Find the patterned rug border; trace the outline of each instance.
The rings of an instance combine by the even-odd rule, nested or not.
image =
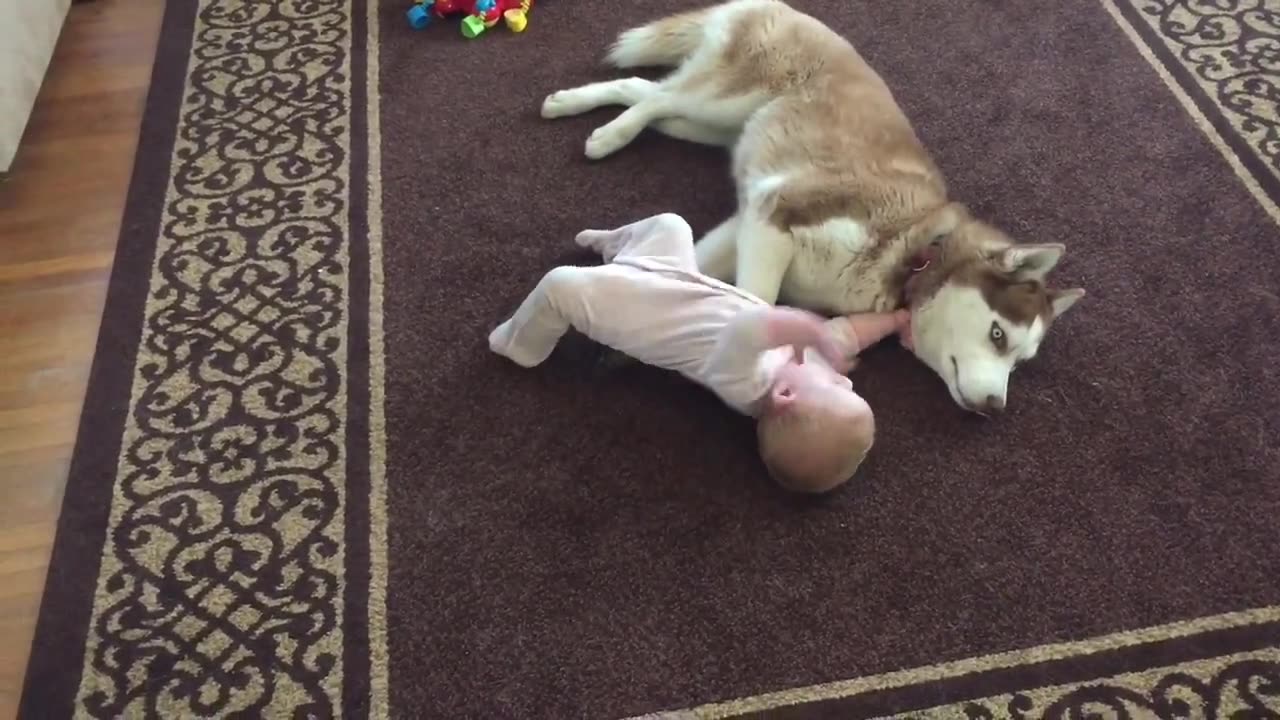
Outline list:
[[[1170,39],[1159,35],[1131,0],[1098,0],[1142,57],[1146,60],[1197,127],[1227,162],[1241,182],[1276,224],[1280,224],[1280,181],[1275,170],[1266,165],[1261,149],[1244,138],[1218,100],[1209,96],[1194,70],[1169,47]],[[1280,124],[1273,117],[1269,134],[1280,135]],[[1184,0],[1171,0],[1175,5]]]
[[[1275,656],[1280,645],[1280,605],[1181,621],[1068,642],[1043,645],[863,677],[793,688],[679,709],[631,716],[623,720],[717,720],[769,712],[769,718],[810,717],[838,705],[838,718],[882,717],[883,707],[877,713],[854,713],[853,704],[865,696],[908,690],[932,699],[908,710],[904,715],[936,707],[948,707],[994,695],[990,690],[966,693],[964,687],[952,697],[935,686],[948,680],[971,679],[1005,670],[1034,669],[1033,675],[1041,676],[1040,668],[1049,665],[1067,666],[1085,676],[1070,683],[1018,682],[1012,690],[1003,688],[999,692],[1019,692],[1060,685],[1069,689],[1116,674],[1115,668],[1092,672],[1080,663],[1128,649],[1158,650],[1174,641],[1188,640],[1176,662],[1150,664],[1142,669],[1161,670],[1190,660],[1211,659],[1245,651],[1268,650]],[[896,697],[889,702],[894,705],[913,702]],[[796,709],[794,716],[781,711],[788,708]]]
[[[366,461],[382,438],[382,422],[365,414],[379,399],[369,384],[378,359],[368,346],[382,343],[370,337],[371,281],[382,276],[364,237],[378,235],[366,227],[366,203],[377,194],[364,180],[369,175],[365,147],[368,98],[364,85],[377,71],[364,63],[378,3],[349,0],[277,8],[290,31],[332,33],[332,25],[303,27],[304,23],[342,17],[330,56],[270,57],[288,50],[272,49],[260,59],[288,63],[337,61],[321,72],[327,79],[301,82],[303,93],[322,82],[338,83],[339,96],[292,98],[263,93],[246,80],[251,107],[213,90],[224,103],[219,107],[201,107],[190,93],[209,92],[221,79],[198,75],[195,63],[217,58],[217,44],[236,41],[221,28],[237,12],[250,19],[264,7],[219,0],[166,3],[112,273],[19,708],[19,717],[72,717],[109,711],[104,702],[157,701],[152,692],[135,699],[106,695],[86,703],[90,663],[114,662],[109,656],[94,661],[90,633],[100,632],[95,587],[122,592],[102,577],[111,544],[129,536],[111,530],[112,507],[124,463],[125,433],[134,411],[139,366],[156,290],[153,279],[165,237],[171,246],[186,235],[170,226],[175,207],[168,187],[186,159],[175,153],[201,140],[198,133],[236,131],[238,119],[216,113],[260,112],[245,122],[300,120],[315,132],[333,131],[338,155],[320,158],[316,178],[334,178],[333,211],[313,212],[301,222],[329,222],[332,232],[315,240],[335,242],[335,262],[347,272],[334,281],[337,320],[325,332],[338,337],[336,395],[328,401],[345,445],[333,453],[334,496],[326,500],[337,538],[335,587],[329,594],[339,633],[323,641],[337,644],[335,657],[325,658],[319,644],[301,662],[320,661],[304,669],[308,688],[287,683],[274,691],[274,703],[328,706],[333,713],[365,715],[380,698],[386,708],[385,615],[385,513],[378,529],[372,517],[384,504],[371,486],[381,479]],[[309,177],[289,178],[293,165],[280,176],[259,175],[271,191],[295,193],[271,209],[289,221],[326,203]],[[239,640],[242,650],[267,662],[270,646],[247,635]],[[155,625],[157,644],[182,640],[182,628]],[[280,147],[272,161],[307,160],[304,147]],[[308,117],[314,101],[340,112],[335,118]],[[145,621],[145,601],[112,610],[138,612],[129,622]],[[179,684],[167,702],[193,702]],[[207,649],[191,659],[217,663],[217,649]],[[323,248],[299,248],[314,261],[324,259]],[[367,642],[382,638],[381,663]],[[244,126],[246,144],[253,141],[254,127]],[[258,100],[287,102],[260,108]],[[210,616],[210,626],[231,621]],[[270,632],[270,626],[256,625],[252,632]]]

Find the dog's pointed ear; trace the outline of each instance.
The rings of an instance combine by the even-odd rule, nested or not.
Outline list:
[[[1065,290],[1057,289],[1053,289],[1049,290],[1048,294],[1054,318],[1059,317],[1073,307],[1075,303],[1086,295],[1086,291],[1082,288],[1074,288]]]
[[[1065,251],[1065,245],[1058,243],[1042,243],[1015,245],[1005,249],[1000,253],[997,259],[1001,270],[1020,280],[1043,280],[1046,275],[1057,265]]]

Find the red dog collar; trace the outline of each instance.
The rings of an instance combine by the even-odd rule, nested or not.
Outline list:
[[[935,241],[920,250],[909,258],[907,264],[908,274],[902,285],[902,306],[910,306],[911,289],[917,276],[932,264],[939,243]]]
[[[908,267],[912,273],[919,273],[928,267],[932,261],[934,256],[935,244],[930,244],[909,258]]]

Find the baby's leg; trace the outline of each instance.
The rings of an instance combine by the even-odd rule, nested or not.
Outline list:
[[[524,367],[534,367],[548,358],[561,338],[571,326],[585,322],[588,310],[584,296],[587,284],[591,282],[594,269],[568,266],[562,266],[553,269],[544,276],[515,312],[511,318],[493,330],[489,336],[490,349]]]
[[[683,218],[673,213],[665,213],[641,220],[613,230],[587,230],[579,233],[575,240],[581,246],[591,248],[601,253],[605,262],[611,262],[618,257],[651,257],[685,270],[697,271],[692,230]]]

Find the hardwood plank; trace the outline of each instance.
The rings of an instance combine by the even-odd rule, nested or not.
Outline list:
[[[126,195],[164,4],[163,0],[99,0],[72,6],[13,168],[0,186],[0,490],[6,502],[0,508],[0,718],[15,717],[91,362]]]
[[[114,255],[113,251],[102,250],[75,254],[60,253],[47,259],[38,259],[26,262],[19,261],[9,265],[0,266],[0,282],[23,280],[28,281],[41,279],[51,276],[74,274],[90,271],[109,269]]]

